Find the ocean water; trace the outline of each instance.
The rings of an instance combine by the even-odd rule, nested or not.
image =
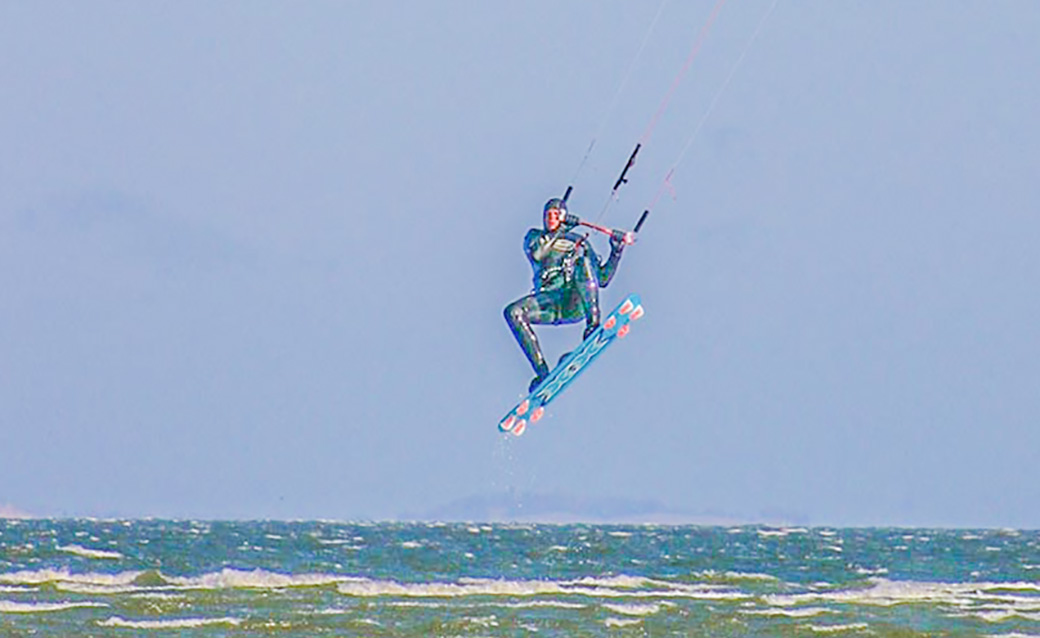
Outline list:
[[[533,637],[582,636],[996,636],[1007,637],[1040,636],[1040,532],[973,530],[487,524],[366,524],[323,522],[222,522],[142,520],[0,520],[0,636],[199,636],[510,636]]]

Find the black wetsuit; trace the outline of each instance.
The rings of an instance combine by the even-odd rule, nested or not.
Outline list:
[[[611,253],[606,262],[602,264],[588,239],[565,229],[555,232],[531,228],[524,239],[525,251],[534,271],[534,291],[508,305],[504,311],[506,321],[535,371],[537,380],[546,376],[550,371],[531,325],[550,324],[554,325],[574,323],[584,319],[586,323],[586,336],[600,324],[600,313],[598,294],[599,288],[607,286],[615,274],[625,242],[621,236],[611,236]]]

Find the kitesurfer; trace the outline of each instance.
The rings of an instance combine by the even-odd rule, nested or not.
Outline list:
[[[584,339],[588,337],[600,324],[599,287],[606,287],[614,276],[626,242],[626,232],[615,230],[610,235],[611,253],[603,264],[588,239],[572,231],[580,222],[576,216],[568,214],[564,199],[554,198],[546,202],[543,212],[543,229],[529,229],[524,241],[524,248],[533,270],[533,292],[509,304],[504,311],[507,323],[535,371],[536,375],[530,386],[532,390],[550,373],[532,325],[555,325],[575,323],[585,319]]]

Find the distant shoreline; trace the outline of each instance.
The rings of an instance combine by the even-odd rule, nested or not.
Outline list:
[[[20,510],[8,504],[0,504],[0,519],[22,519],[35,518],[30,514]]]

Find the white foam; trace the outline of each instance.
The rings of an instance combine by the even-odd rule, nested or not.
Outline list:
[[[181,593],[169,593],[157,591],[142,591],[133,593],[133,598],[137,599],[154,600],[180,600],[186,596]]]
[[[803,608],[778,608],[747,610],[742,610],[741,613],[749,615],[774,616],[782,616],[792,618],[807,618],[829,613],[837,613],[836,610],[829,609],[821,607],[805,607]]]
[[[79,602],[43,603],[28,603],[12,601],[6,601],[0,600],[0,613],[19,613],[23,614],[47,612],[55,612],[78,608],[107,607],[108,605],[104,603],[83,601]]]
[[[451,603],[450,608],[454,610],[465,608],[472,609],[490,607],[506,609],[558,609],[575,610],[588,609],[588,604],[563,601],[559,600],[533,600],[529,601],[497,601],[466,604]],[[381,603],[387,607],[408,608],[437,609],[449,606],[447,602],[434,600],[399,600]]]
[[[515,581],[493,580],[452,583],[400,583],[393,581],[378,581],[365,579],[353,582],[338,583],[338,590],[341,594],[358,597],[381,597],[385,596],[408,597],[427,597],[452,598],[483,595],[524,596],[562,593],[561,585],[550,581]]]
[[[635,589],[657,584],[672,585],[663,581],[656,581],[643,577],[624,575],[623,574],[609,577],[585,577],[570,581],[563,581],[571,584],[613,587],[630,588]]]
[[[26,592],[34,590],[30,587],[14,586],[0,586],[0,593],[22,593]]]
[[[814,602],[887,606],[909,603],[936,603],[964,607],[970,607],[998,602],[1012,604],[1016,610],[1040,608],[1040,596],[1025,596],[1003,593],[1009,590],[1038,591],[1040,583],[1017,582],[1011,583],[950,583],[903,581],[893,581],[882,578],[871,579],[872,586],[860,589],[787,595],[770,595],[763,598],[767,603],[780,607],[801,605]]]
[[[631,619],[607,618],[604,623],[608,627],[622,627],[636,625],[640,624],[643,620],[639,619]]]
[[[40,570],[30,570],[0,574],[0,582],[21,585],[38,585],[48,583],[53,583],[60,586],[69,584],[92,585],[103,587],[118,587],[132,585],[134,580],[143,572],[137,571],[126,571],[113,574],[91,573],[74,574],[65,569],[56,570],[52,569],[44,569]]]
[[[114,616],[104,621],[98,622],[98,626],[140,629],[161,629],[196,628],[211,625],[229,625],[236,626],[241,623],[240,619],[230,617],[216,618],[193,618],[162,620],[127,620],[117,616]]]
[[[998,623],[1014,619],[1020,619],[1034,621],[1040,620],[1040,613],[1036,612],[1029,612],[1010,608],[1008,609],[1001,609],[970,611],[964,613],[956,614],[959,617],[973,617],[978,618],[987,622]]]
[[[317,539],[317,542],[322,545],[339,547],[344,551],[360,551],[365,548],[365,544],[361,544],[355,539]]]
[[[137,571],[126,571],[113,574],[93,573],[72,573],[65,569],[57,570],[48,569],[0,574],[0,583],[12,585],[31,585],[52,584],[60,590],[82,593],[119,593],[176,589],[231,589],[235,588],[278,589],[297,587],[327,586],[356,579],[352,577],[326,574],[311,574],[287,575],[258,569],[249,571],[226,568],[220,571],[192,577],[161,576],[166,586],[140,585],[135,581],[145,572]]]
[[[287,575],[259,569],[248,571],[226,568],[218,572],[210,573],[195,577],[165,577],[171,584],[188,589],[223,589],[246,588],[273,589],[280,588],[325,586],[340,583],[346,580],[358,580],[353,578],[326,574],[311,574]]]
[[[855,574],[866,576],[887,574],[889,570],[885,567],[871,568],[867,568],[859,567],[855,569]]]
[[[97,559],[122,559],[124,556],[119,552],[86,548],[78,545],[70,545],[66,546],[58,546],[56,550],[69,553],[83,557]]]
[[[475,617],[471,617],[464,619],[470,624],[485,628],[491,628],[499,626],[497,618],[493,616]]]
[[[140,592],[142,588],[136,585],[110,585],[72,582],[60,582],[54,584],[55,588],[64,592],[83,594],[114,595],[119,594]]]
[[[347,596],[368,597],[453,598],[472,596],[491,596],[524,597],[547,595],[583,596],[593,598],[678,598],[718,600],[747,599],[749,595],[731,589],[708,585],[693,585],[650,580],[642,577],[620,575],[606,578],[585,578],[567,581],[481,579],[462,579],[457,582],[426,583],[403,583],[392,581],[357,579],[341,582],[337,586],[339,592]]]
[[[657,603],[650,603],[648,604],[604,604],[603,607],[611,612],[627,616],[646,616],[658,613],[664,605]]]
[[[808,625],[808,628],[815,633],[834,633],[854,631],[859,632],[864,631],[869,629],[869,625],[865,623],[852,623],[854,624],[834,625]]]
[[[1013,590],[1031,590],[1040,592],[1040,583],[1024,581],[1014,581],[1016,582],[1000,583],[986,583],[982,585],[987,589],[999,589],[1004,590],[1008,589]]]
[[[734,580],[771,581],[779,581],[777,577],[766,574],[750,572],[731,572],[733,571],[720,572],[713,570],[704,570],[695,574],[700,578],[711,580],[715,579]]]
[[[584,609],[589,606],[585,604],[562,601],[538,600],[534,601],[508,603],[500,604],[501,607],[516,609],[547,608],[566,609],[573,610]]]

